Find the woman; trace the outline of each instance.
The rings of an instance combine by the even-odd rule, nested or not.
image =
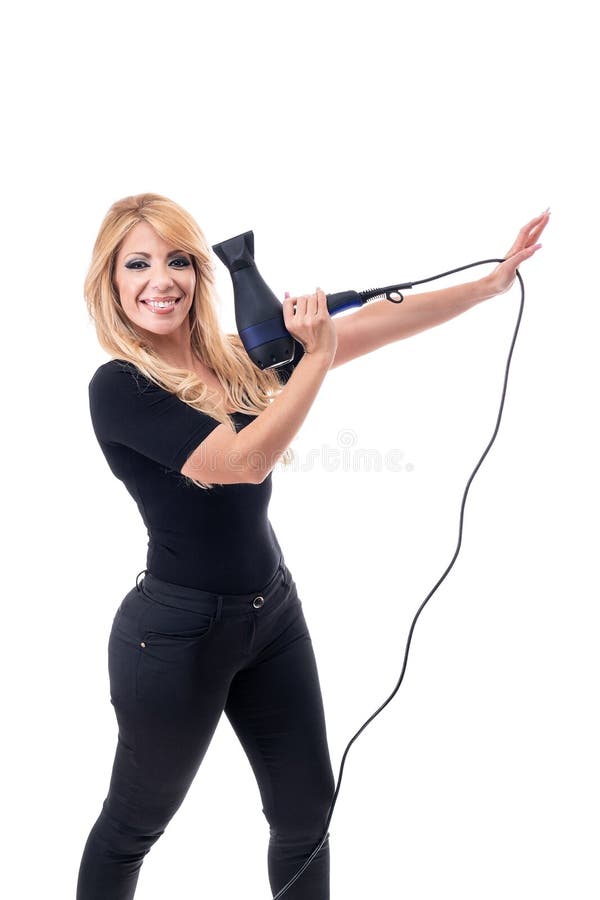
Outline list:
[[[134,896],[142,861],[184,800],[224,710],[243,746],[258,781],[264,814],[269,825],[268,872],[273,894],[291,878],[322,837],[335,786],[316,664],[297,589],[267,515],[273,469],[278,460],[291,462],[289,445],[301,427],[329,369],[396,340],[443,322],[511,286],[517,266],[540,247],[535,242],[548,221],[548,211],[522,229],[505,262],[480,281],[406,298],[401,307],[379,302],[333,322],[323,292],[283,300],[284,323],[297,342],[293,361],[281,369],[260,371],[250,360],[238,335],[221,333],[216,313],[211,249],[194,219],[177,204],[157,194],[141,194],[115,202],[101,224],[85,285],[86,300],[100,343],[112,358],[97,369],[88,386],[94,431],[111,470],[135,499],[149,534],[147,566],[115,613],[108,648],[111,699],[120,729],[108,793],[86,842],[79,870],[76,900],[128,900]],[[327,840],[309,867],[285,895],[291,900],[329,900],[329,845]]]

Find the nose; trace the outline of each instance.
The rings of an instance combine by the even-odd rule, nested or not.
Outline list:
[[[172,270],[166,265],[153,265],[152,277],[150,284],[152,288],[157,290],[157,292],[163,292],[174,284]]]

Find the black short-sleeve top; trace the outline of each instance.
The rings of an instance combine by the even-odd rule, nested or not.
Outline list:
[[[195,449],[221,422],[192,407],[145,377],[131,362],[113,358],[99,367],[89,382],[89,402],[93,429],[110,469],[135,500],[147,530],[148,538],[146,568],[152,575],[168,582],[223,593],[246,593],[263,586],[278,566],[281,550],[268,516],[268,509],[272,488],[271,473],[262,483],[216,484],[209,490],[200,489],[180,473],[182,466]],[[305,350],[296,342],[293,361],[275,371],[284,385]],[[238,412],[231,415],[237,431],[249,424],[256,416]]]

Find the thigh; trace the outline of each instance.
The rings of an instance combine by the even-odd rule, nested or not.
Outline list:
[[[162,609],[135,589],[125,597],[114,619],[108,646],[108,660],[111,696],[119,727],[118,742],[112,770],[108,799],[109,812],[121,822],[147,830],[161,830],[182,802],[209,745],[225,705],[229,686],[227,674],[223,669],[212,665],[212,624],[206,618],[175,615],[178,610]]]
[[[285,826],[288,821],[297,829],[304,820],[309,828],[314,828],[315,820],[327,813],[335,786],[328,746],[323,701],[313,646],[297,594],[295,601],[281,626],[281,631],[232,681],[225,709],[228,718],[243,746],[257,779],[265,814],[270,823]]]

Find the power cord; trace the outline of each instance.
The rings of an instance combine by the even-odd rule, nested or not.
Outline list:
[[[397,692],[404,678],[409,650],[415,625],[421,612],[431,597],[447,576],[455,562],[461,547],[464,511],[467,495],[474,477],[488,453],[497,435],[503,410],[512,355],[523,313],[525,294],[524,284],[518,268],[516,273],[521,289],[521,297],[518,317],[508,355],[500,405],[495,428],[492,436],[469,478],[464,491],[461,505],[458,542],[455,552],[449,564],[444,572],[418,609],[413,619],[407,640],[403,664],[399,679],[392,693],[365,722],[348,742],[342,758],[336,787],[329,809],[323,835],[317,845],[301,867],[289,881],[273,896],[272,900],[278,900],[300,877],[310,864],[329,837],[329,827],[339,792],[346,758],[351,746],[368,725],[376,718],[391,701]],[[369,295],[369,300],[385,294],[386,299],[399,304],[404,299],[399,288],[407,288],[435,280],[475,266],[491,263],[503,263],[505,259],[489,259],[469,264],[422,280],[375,290],[371,292],[361,292],[364,297]]]

